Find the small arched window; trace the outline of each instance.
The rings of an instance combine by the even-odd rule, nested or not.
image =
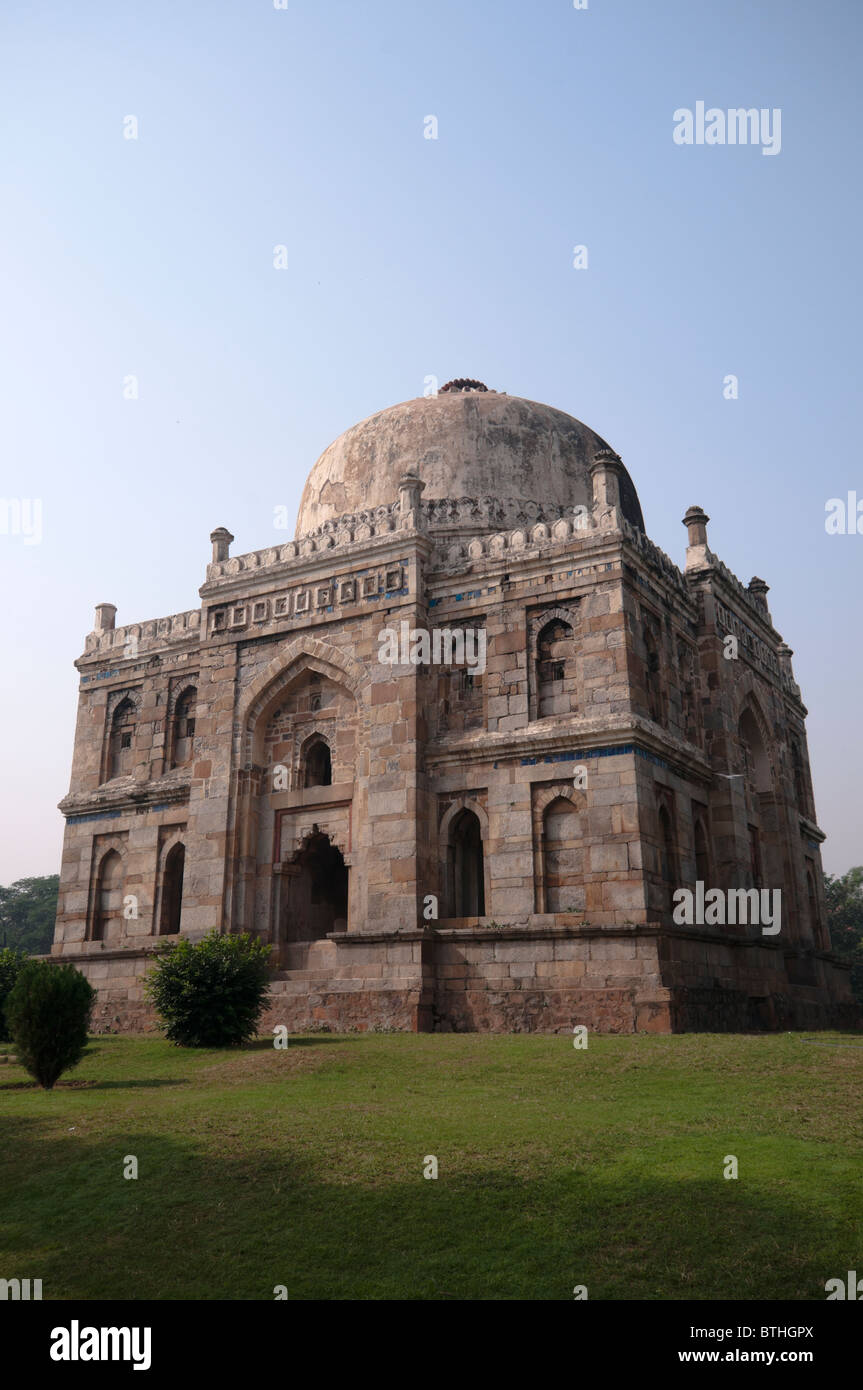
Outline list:
[[[130,698],[126,697],[118,705],[113,714],[109,744],[108,767],[108,780],[131,773],[133,755],[132,742],[136,718],[135,706]]]
[[[484,873],[482,831],[477,814],[464,807],[450,824],[447,851],[447,861],[450,914],[455,917],[479,917],[485,914]]]
[[[698,718],[696,696],[695,656],[693,650],[681,642],[678,646],[678,662],[681,703],[681,716],[684,735],[691,742],[695,743],[699,742]]]
[[[548,805],[543,814],[543,833],[542,837],[545,895],[544,912],[549,913],[581,912],[585,904],[585,889],[583,885],[583,855],[581,817],[577,809],[568,798],[559,797]]]
[[[796,739],[792,739],[791,744],[792,767],[795,796],[798,810],[806,812],[808,808],[808,799],[802,758],[800,746]]]
[[[169,850],[165,859],[163,874],[160,930],[160,934],[175,934],[180,931],[185,855],[185,846],[181,843],[177,843]]]
[[[192,759],[195,732],[197,691],[192,685],[183,691],[176,703],[173,721],[172,740],[172,767],[181,767]]]
[[[703,820],[699,817],[695,822],[694,831],[694,846],[696,870],[696,880],[709,886],[710,875],[708,842]]]
[[[740,743],[742,768],[747,789],[751,795],[756,796],[770,791],[772,787],[772,778],[769,758],[759,725],[751,709],[747,708],[740,717],[738,728],[738,735]]]
[[[536,661],[537,693],[537,717],[541,718],[558,713],[570,713],[572,709],[572,699],[567,687],[573,676],[572,627],[560,618],[554,618],[541,629],[537,638]]]
[[[328,786],[332,784],[332,764],[330,748],[326,741],[322,737],[317,737],[307,746],[304,763],[304,776],[303,785],[307,788],[318,786]]]
[[[819,945],[825,945],[829,948],[829,941],[825,943],[819,907],[814,873],[812,867],[807,867],[806,877],[808,908],[810,928],[815,942]],[[809,866],[811,861],[806,861]]]
[[[643,637],[645,649],[645,687],[648,713],[655,722],[663,724],[664,714],[661,667],[657,637],[649,624],[644,624]]]
[[[124,878],[123,861],[118,851],[112,850],[106,854],[101,863],[97,882],[94,908],[93,939],[105,941],[115,940],[123,936],[123,890]]]
[[[748,835],[749,843],[751,887],[760,888],[762,884],[762,866],[760,837],[758,827],[750,824],[748,828]]]
[[[673,897],[677,884],[677,864],[672,821],[668,808],[664,805],[659,808],[660,876],[662,881],[665,909],[670,912],[673,907]]]

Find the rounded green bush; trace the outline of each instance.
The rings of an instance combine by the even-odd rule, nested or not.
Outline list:
[[[83,975],[70,964],[60,965],[30,960],[21,967],[6,1003],[6,1016],[10,1033],[16,1047],[18,1061],[43,1088],[51,1089],[63,1071],[75,1066],[80,1061],[86,1046],[91,1009],[96,993]]]
[[[193,1047],[224,1047],[235,1046],[254,1037],[265,1005],[270,975],[268,961],[271,947],[246,934],[226,935],[214,931],[196,945],[183,938],[158,960],[146,983],[146,991],[162,1021],[167,1038],[178,1045]]]
[[[5,1015],[5,1005],[22,967],[28,959],[26,952],[10,947],[5,947],[0,950],[0,1042],[12,1041]]]

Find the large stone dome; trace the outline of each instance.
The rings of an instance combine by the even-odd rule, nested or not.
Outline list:
[[[502,502],[502,512],[514,526],[522,503],[539,504],[544,510],[568,510],[579,504],[590,506],[592,494],[589,466],[596,451],[610,446],[587,426],[556,408],[486,389],[479,384],[458,382],[431,397],[420,397],[385,409],[352,426],[324,451],[309,474],[301,499],[296,534],[302,536],[337,518],[392,503],[398,496],[399,478],[407,471],[415,472],[425,484],[422,501],[490,497]],[[641,508],[632,482],[625,470],[620,481],[622,511],[631,523],[643,530]]]

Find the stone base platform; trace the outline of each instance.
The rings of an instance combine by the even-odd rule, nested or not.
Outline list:
[[[797,950],[763,938],[655,925],[595,927],[547,917],[532,917],[525,922],[492,928],[475,920],[440,922],[436,928],[388,933],[339,933],[317,942],[282,946],[261,1031],[284,1025],[291,1031],[371,1032],[469,1031],[567,1033],[580,1024],[597,1033],[751,1032],[796,1029],[856,1029],[861,1019],[850,993],[849,968],[831,953]],[[169,947],[164,937],[143,948],[108,950],[96,942],[61,957],[80,968],[99,992],[92,1020],[95,1032],[154,1031],[158,1023],[144,996],[143,981],[156,953]]]

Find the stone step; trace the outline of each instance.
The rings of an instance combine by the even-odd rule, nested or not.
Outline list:
[[[415,987],[416,982],[392,976],[340,974],[306,970],[279,971],[270,982],[270,996],[275,1000],[286,996],[347,994],[368,991],[398,991]]]
[[[382,984],[381,974],[365,976],[346,973],[342,975],[336,972],[324,973],[298,970],[291,972],[281,972],[271,981],[270,988],[271,993],[293,991],[301,987],[308,990],[337,990],[341,988],[349,988],[354,989],[359,985],[372,988]]]
[[[324,983],[339,976],[334,972],[304,969],[280,971],[273,977],[273,985],[282,982],[293,982]]]

